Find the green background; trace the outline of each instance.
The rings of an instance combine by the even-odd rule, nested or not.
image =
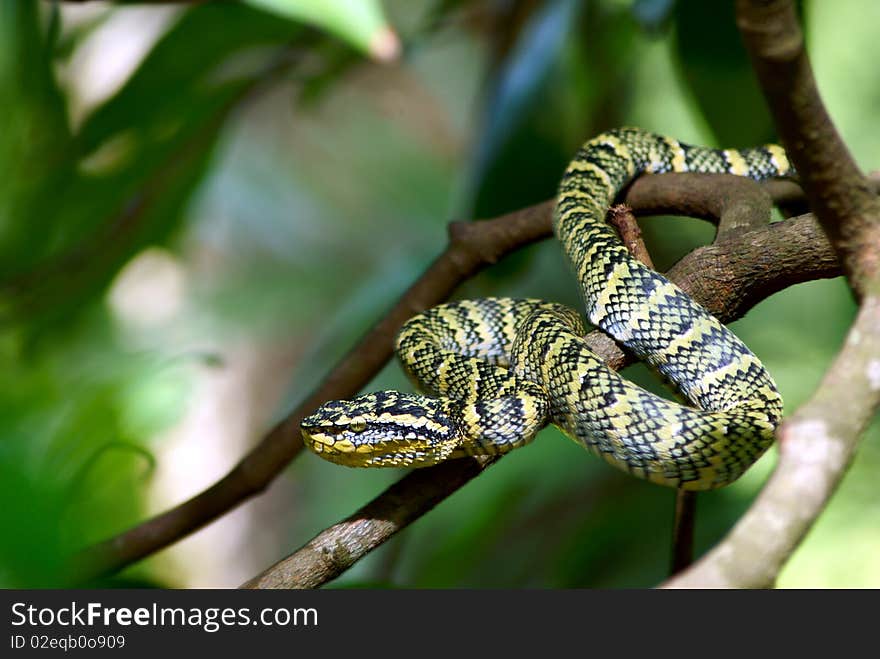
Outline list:
[[[731,5],[693,0],[557,0],[511,3],[513,15],[499,16],[490,2],[383,2],[385,15],[404,43],[399,62],[379,65],[364,55],[345,20],[318,28],[234,2],[180,7],[68,6],[0,0],[0,408],[0,587],[56,586],[65,555],[85,545],[104,539],[197,492],[224,474],[270,425],[294,406],[443,248],[448,220],[491,216],[549,198],[568,159],[586,137],[616,125],[637,125],[703,145],[746,146],[774,139],[774,133],[734,26]],[[549,429],[532,444],[507,457],[334,582],[338,586],[437,587],[649,587],[667,576],[673,492],[623,476]],[[402,476],[399,470],[346,470],[304,452],[263,497],[185,541],[100,585],[235,586],[347,515]],[[867,170],[880,166],[880,77],[880,4],[869,0],[801,3],[809,53],[826,104],[859,164]],[[770,368],[791,412],[809,396],[841,342],[856,308],[840,279],[795,286],[762,303],[732,327]],[[781,587],[880,587],[880,500],[873,482],[880,465],[880,440],[875,423],[833,502],[780,576]],[[549,240],[508,258],[464,286],[456,296],[529,295],[578,304],[578,293],[555,244]],[[697,551],[715,544],[753,499],[777,459],[773,450],[732,487],[699,496]],[[710,226],[683,218],[644,221],[647,243],[660,268],[712,237]],[[367,389],[408,387],[397,364],[390,364]],[[628,375],[655,388],[647,373],[634,367]]]

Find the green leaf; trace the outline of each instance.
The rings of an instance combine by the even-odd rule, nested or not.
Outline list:
[[[31,209],[38,205],[69,175],[72,168],[71,144],[65,101],[54,79],[49,49],[41,29],[38,3],[0,2],[0,104],[4,109],[3,127],[0,134],[0,224],[0,274],[15,270],[15,264],[25,258],[31,244],[47,240],[42,230],[49,218],[32,214]]]
[[[245,0],[251,5],[297,21],[303,22],[325,30],[348,42],[357,49],[380,61],[388,61],[396,58],[400,48],[397,37],[385,18],[381,4],[378,0]]]
[[[3,3],[0,8],[11,20],[0,21],[9,38],[0,42],[0,98],[21,115],[13,131],[0,138],[0,162],[10,174],[2,182],[0,245],[0,303],[9,316],[37,321],[44,328],[65,321],[105,287],[117,270],[144,246],[167,241],[183,220],[185,206],[207,167],[227,116],[255,85],[283,70],[283,55],[290,43],[306,34],[304,30],[292,30],[289,22],[237,3],[204,4],[187,11],[161,38],[123,87],[110,99],[91,113],[74,136],[67,135],[66,109],[48,66],[51,47],[40,34],[39,18],[27,3]]]

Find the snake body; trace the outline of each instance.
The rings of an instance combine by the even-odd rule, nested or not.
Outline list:
[[[648,392],[620,377],[587,347],[579,314],[562,305],[532,299],[488,298],[455,302],[432,308],[406,322],[398,335],[396,352],[407,373],[427,395],[387,391],[326,403],[301,423],[305,444],[323,458],[349,466],[428,466],[456,456],[502,454],[529,442],[548,422],[616,467],[659,484],[693,490],[717,488],[736,480],[770,445],[782,412],[782,398],[764,366],[733,333],[667,279],[632,258],[604,217],[619,191],[639,174],[667,172],[731,173],[757,180],[794,174],[781,146],[771,145],[741,150],[721,150],[683,144],[673,139],[631,127],[605,132],[583,145],[562,176],[554,212],[554,231],[579,281],[589,320],[662,374],[693,406],[681,405]]]

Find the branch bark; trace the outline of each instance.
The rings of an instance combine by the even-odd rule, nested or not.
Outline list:
[[[844,344],[812,397],[778,428],[779,460],[775,471],[757,499],[724,540],[689,569],[666,582],[668,587],[771,587],[784,564],[798,546],[829,501],[847,470],[863,433],[880,403],[880,272],[878,252],[880,241],[880,199],[874,193],[871,181],[859,171],[824,108],[814,80],[793,4],[788,0],[738,0],[737,21],[786,150],[800,174],[806,194],[840,261],[861,307]]]

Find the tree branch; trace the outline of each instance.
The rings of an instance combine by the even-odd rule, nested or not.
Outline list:
[[[880,402],[880,272],[877,249],[880,237],[880,199],[873,192],[872,183],[859,172],[826,112],[817,91],[792,2],[788,0],[738,0],[736,16],[760,82],[789,155],[800,173],[806,194],[841,261],[853,291],[861,300],[861,308],[844,344],[812,397],[778,428],[779,463],[755,502],[724,540],[688,570],[666,582],[668,587],[772,587],[781,569],[821,513],[843,477],[865,429]]]
[[[414,314],[444,301],[459,284],[510,252],[551,235],[552,200],[490,220],[470,223],[451,223],[447,248],[395,305],[332,369],[321,384],[254,446],[222,479],[187,501],[112,538],[81,551],[70,567],[71,580],[82,583],[117,571],[177,541],[214,520],[263,490],[303,449],[299,426],[302,418],[327,400],[351,397],[360,391],[391,357],[394,337],[400,325]],[[722,228],[738,212],[739,204],[719,205],[718,199],[730,196],[723,191],[736,184],[746,205],[756,203],[748,198],[764,195],[760,187],[750,182],[744,189],[740,178],[721,175],[668,174],[640,178],[628,189],[624,201],[638,212],[675,212],[678,203],[684,205],[691,214],[709,219],[720,216]],[[719,260],[707,257],[706,270],[698,276],[681,273],[693,291],[701,291],[711,313],[730,318],[737,305],[756,303],[748,287],[741,287],[716,265],[726,258],[737,259],[735,252],[729,252],[722,242],[708,249],[719,251]],[[802,280],[790,261],[779,270],[775,279],[766,277],[769,270],[754,268],[749,274],[759,288],[774,292]],[[606,335],[598,335],[593,344],[618,369],[627,362],[622,350]],[[821,250],[813,243],[815,231],[796,243],[804,253],[821,260]],[[716,296],[713,291],[720,286],[726,293]],[[764,239],[759,235],[752,238],[759,243]]]
[[[876,247],[880,242],[880,200],[873,192],[871,182],[858,168],[824,107],[814,78],[793,2],[789,0],[737,0],[737,21],[763,92],[772,112],[779,135],[789,157],[799,172],[804,191],[812,209],[840,257],[846,275],[858,298],[864,294],[869,280],[880,280],[880,259]]]

